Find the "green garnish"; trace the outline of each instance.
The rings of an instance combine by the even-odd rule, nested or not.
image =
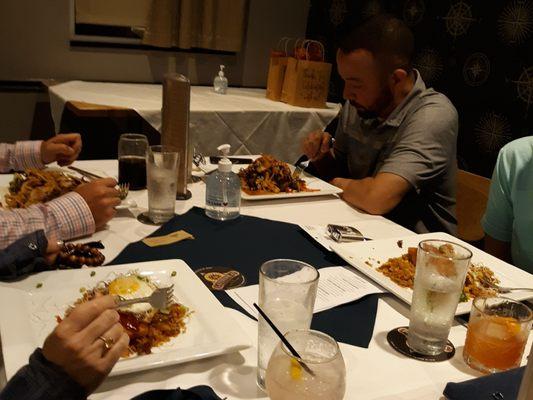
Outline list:
[[[177,272],[176,271],[172,271],[171,274],[172,278],[173,277],[177,275]]]
[[[41,283],[37,283],[36,286],[36,288],[40,288],[44,285]]]
[[[91,271],[90,276],[92,277],[97,273],[95,271]]]

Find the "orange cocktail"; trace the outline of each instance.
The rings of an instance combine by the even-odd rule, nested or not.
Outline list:
[[[472,308],[463,355],[465,362],[473,368],[488,373],[496,372],[519,367],[531,327],[532,315],[531,310],[523,304],[510,299],[494,297],[490,298],[475,298]]]

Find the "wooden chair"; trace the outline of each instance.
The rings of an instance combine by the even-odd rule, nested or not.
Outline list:
[[[472,243],[480,242],[485,235],[481,225],[481,220],[484,214],[488,200],[490,184],[490,179],[461,170],[458,170],[457,177],[457,203],[456,208],[458,224],[458,237],[463,240]]]

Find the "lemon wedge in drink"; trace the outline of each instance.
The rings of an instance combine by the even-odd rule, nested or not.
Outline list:
[[[298,361],[294,358],[291,358],[290,363],[290,375],[293,380],[300,380],[302,377],[302,368]]]

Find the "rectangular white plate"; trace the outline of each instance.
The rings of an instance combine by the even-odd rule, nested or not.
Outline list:
[[[502,286],[515,287],[533,287],[533,275],[500,260],[446,233],[429,233],[396,238],[339,245],[333,245],[332,249],[348,263],[410,305],[412,300],[412,289],[401,287],[376,269],[390,258],[398,257],[407,252],[408,247],[417,247],[420,241],[430,239],[448,240],[462,245],[473,252],[472,263],[477,264],[481,263],[492,269]],[[503,295],[518,300],[523,300],[533,297],[533,292],[513,292]],[[456,315],[466,314],[470,312],[472,301],[459,303]],[[398,245],[398,240],[403,240],[402,249]]]
[[[304,197],[311,197],[329,195],[339,194],[343,192],[343,190],[324,181],[318,178],[304,172],[301,176],[304,180],[308,188],[316,191],[312,191],[292,192],[288,193],[284,192],[278,193],[255,195],[248,194],[241,190],[241,198],[245,200],[263,200],[282,199]],[[291,170],[294,170],[294,166],[290,166]]]
[[[151,354],[121,359],[112,370],[111,375],[116,375],[190,361],[241,350],[251,346],[250,340],[216,298],[189,267],[182,260],[162,260],[149,262],[86,269],[49,271],[34,275],[21,282],[15,283],[16,288],[1,286],[0,291],[0,332],[7,379],[14,375],[18,369],[28,362],[28,358],[35,348],[42,346],[44,340],[57,324],[55,315],[63,316],[66,308],[81,296],[80,287],[93,288],[98,281],[108,279],[116,273],[123,273],[134,269],[151,278],[154,282],[164,284],[173,283],[175,297],[193,312],[188,320],[186,332],[159,347],[154,347]],[[37,289],[37,283],[42,283],[41,287]],[[172,277],[172,271],[176,271],[176,275]],[[96,274],[90,277],[92,270]]]

